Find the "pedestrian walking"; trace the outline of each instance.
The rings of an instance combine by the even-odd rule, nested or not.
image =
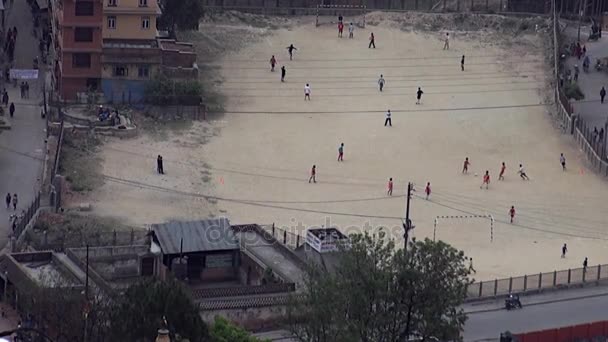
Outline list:
[[[282,66],[281,69],[281,82],[284,82],[286,74],[286,70],[285,66]]]
[[[20,97],[22,100],[25,96],[25,82],[22,81],[20,84]]]
[[[10,193],[11,192],[7,193],[5,200],[6,202],[6,206],[8,210],[10,207],[12,197]]]
[[[276,59],[274,55],[273,54],[270,60],[271,70],[271,72],[274,72],[275,67],[276,63]]]
[[[602,103],[604,103],[604,99],[606,95],[606,92],[605,87],[602,87],[600,91],[601,104]]]
[[[354,26],[352,22],[349,25],[349,39],[353,39],[354,37]]]
[[[383,88],[385,84],[385,79],[384,79],[382,74],[381,74],[379,79],[378,81],[379,91],[382,92],[383,90]]]
[[[16,210],[18,203],[18,195],[15,193],[13,196],[12,201],[14,211],[15,210]]]
[[[520,164],[518,173],[519,173],[521,178],[524,180],[529,180],[529,177],[528,177],[522,164]]]
[[[384,121],[384,126],[388,126],[387,125],[392,127],[391,113],[390,109],[389,109],[386,114],[385,123]]]
[[[342,21],[339,21],[338,24],[338,37],[341,38],[343,37],[343,33],[344,25]]]
[[[305,95],[304,100],[308,99],[310,102],[311,98],[310,99],[311,92],[311,88],[309,84],[307,83],[304,88],[304,91]]]
[[[371,32],[369,39],[370,41],[368,47],[369,48],[371,48],[373,45],[374,50],[376,48],[375,43],[375,37],[373,32]]]
[[[13,118],[15,110],[15,106],[13,102],[11,102],[9,109],[10,117]]]
[[[498,180],[504,180],[504,176],[506,169],[506,167],[505,162],[502,162],[501,168]]]
[[[577,64],[575,64],[574,69],[574,81],[577,82],[578,80],[579,73],[579,69]]]
[[[338,161],[343,161],[344,147],[344,143],[341,143],[341,144],[338,149]]]
[[[164,174],[164,172],[163,159],[161,155],[158,155],[157,160],[157,170],[158,174]]]
[[[512,206],[509,211],[510,221],[511,225],[513,223],[516,211],[515,210],[514,206]]]
[[[560,163],[562,166],[562,170],[565,171],[566,171],[566,161],[565,157],[562,152],[560,155]]]
[[[462,55],[461,61],[460,65],[461,63],[461,71],[464,71],[465,57],[465,55]]]
[[[445,50],[449,50],[449,40],[450,38],[449,33],[446,33],[444,40],[444,45],[443,49]]]
[[[425,188],[426,200],[428,200],[431,193],[431,187],[430,182],[427,182],[427,184]]]
[[[599,135],[599,140],[600,142],[603,141],[604,135],[605,131],[604,133],[604,128],[602,127],[599,132],[598,137]]]
[[[311,170],[310,177],[308,182],[311,183],[312,180],[315,184],[316,182],[316,165],[313,165]]]
[[[489,188],[490,178],[489,172],[487,169],[483,177],[483,181],[481,186],[480,187],[481,190],[484,184],[485,184],[487,190]]]
[[[393,179],[391,178],[390,177],[387,185],[388,191],[387,189],[387,194],[388,196],[392,196],[393,190]]]
[[[586,273],[588,265],[588,259],[586,256],[583,262],[583,272]]]
[[[468,168],[471,164],[470,165],[469,158],[467,157],[465,157],[465,160],[463,166],[462,173],[466,174],[467,172],[468,174]]]
[[[286,48],[287,49],[289,54],[290,60],[292,60],[293,55],[293,51],[298,49],[292,44],[289,44],[291,45]]]
[[[568,252],[567,245],[565,242],[564,245],[562,247],[562,251],[561,258],[565,258],[566,256],[567,250]]]
[[[5,88],[3,91],[3,93],[2,102],[4,106],[8,106],[9,101],[9,97],[8,93]]]
[[[417,94],[417,99],[416,104],[421,104],[421,98],[424,92],[422,91],[420,87],[418,87],[418,90],[416,94]]]

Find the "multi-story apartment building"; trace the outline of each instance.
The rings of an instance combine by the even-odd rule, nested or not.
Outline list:
[[[162,60],[157,38],[156,20],[161,13],[157,0],[104,0],[103,26],[102,89],[107,100],[114,102],[137,102],[142,98],[146,81],[158,74]]]
[[[56,57],[54,72],[55,87],[62,99],[73,100],[77,98],[79,94],[85,94],[89,90],[99,90],[101,73],[102,35],[103,9],[102,0],[53,0],[53,18],[52,22]]]

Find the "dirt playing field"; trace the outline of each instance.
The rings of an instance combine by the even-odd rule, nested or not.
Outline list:
[[[404,215],[406,183],[414,182],[417,190],[411,204],[411,217],[416,227],[412,233],[418,239],[432,236],[436,216],[494,215],[493,242],[488,218],[439,219],[437,238],[446,240],[472,257],[477,279],[490,279],[578,267],[587,256],[590,264],[608,263],[607,222],[608,184],[588,170],[571,140],[556,129],[543,103],[546,71],[541,39],[533,33],[502,41],[490,33],[478,34],[451,31],[450,50],[443,50],[442,32],[424,33],[399,30],[394,23],[376,20],[373,25],[355,29],[354,39],[338,38],[334,25],[315,28],[312,19],[293,26],[261,32],[251,43],[209,64],[221,67],[221,91],[227,98],[224,115],[205,123],[196,123],[191,129],[174,133],[163,139],[146,135],[136,139],[111,141],[103,147],[105,185],[90,197],[97,214],[123,217],[131,223],[143,225],[175,218],[186,219],[224,214],[234,223],[275,223],[279,226],[339,226],[344,232],[376,231],[383,226],[401,240],[401,219]],[[158,153],[164,156],[166,175],[156,175],[154,163]],[[480,188],[483,174],[488,169],[492,178],[488,190]],[[317,184],[308,184],[311,165],[317,165]],[[530,180],[522,181],[516,171],[522,162]],[[271,73],[268,61],[273,53],[278,60],[277,71]],[[392,176],[395,186],[393,196],[387,196],[387,181]],[[377,80],[382,73],[387,82],[383,92],[378,91]],[[304,101],[304,84],[312,86],[311,101]],[[286,48],[291,42],[298,48],[290,62]],[[385,111],[392,111],[392,127],[384,127]],[[344,142],[344,162],[337,162],[337,148]],[[461,173],[465,156],[472,162],[467,175]],[[513,205],[516,209],[515,223],[509,224],[508,210]],[[502,161],[507,167],[504,181],[497,180]],[[563,152],[567,160],[567,171],[563,172],[558,158]],[[424,197],[425,183],[431,182],[432,192],[428,201]],[[376,48],[368,49],[368,36],[374,31]],[[279,67],[285,65],[287,70],[286,81],[281,84]],[[418,86],[424,91],[420,105],[415,104]],[[568,243],[567,258],[560,258],[562,244]],[[460,70],[461,55],[466,55],[465,72]]]

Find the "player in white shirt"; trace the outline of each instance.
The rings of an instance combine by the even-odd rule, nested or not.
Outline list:
[[[386,118],[385,121],[384,126],[388,126],[387,125],[392,127],[391,113],[390,109],[389,109],[386,114]]]
[[[444,41],[444,45],[443,49],[445,50],[449,50],[449,40],[450,38],[449,33],[446,33],[446,35]]]
[[[354,26],[352,22],[349,25],[349,29],[348,27],[349,33],[349,38],[354,38]]]
[[[311,100],[310,97],[311,92],[311,88],[309,84],[307,83],[304,88],[304,91],[305,95],[304,100]]]
[[[526,175],[525,170],[522,164],[520,164],[518,173],[519,173],[521,178],[524,180],[529,180],[529,177]]]

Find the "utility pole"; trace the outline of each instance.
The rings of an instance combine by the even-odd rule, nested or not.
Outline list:
[[[407,250],[407,246],[409,239],[409,231],[415,228],[412,224],[410,217],[410,208],[411,192],[414,191],[412,182],[408,182],[407,190],[406,203],[406,212],[405,219],[402,224],[404,229],[404,249]]]
[[[89,246],[87,243],[86,248],[86,259],[85,282],[85,304],[84,313],[85,317],[84,328],[84,334],[83,341],[86,342],[88,341],[88,320],[90,308],[89,307]]]
[[[579,0],[579,13],[578,32],[578,36],[577,34],[578,39],[576,39],[580,42],[581,27],[582,23],[582,19],[586,9],[587,0]]]

